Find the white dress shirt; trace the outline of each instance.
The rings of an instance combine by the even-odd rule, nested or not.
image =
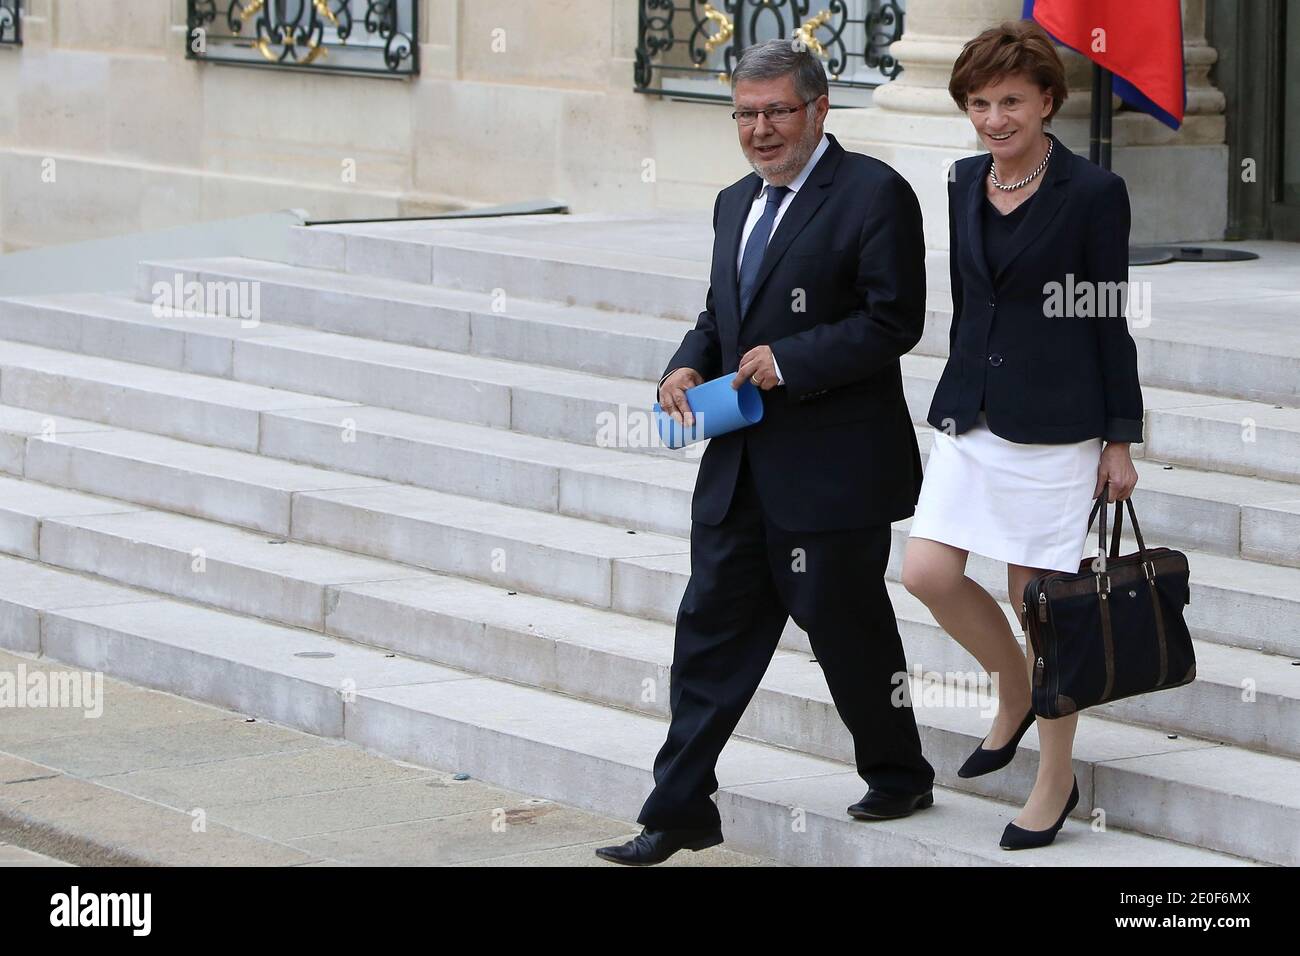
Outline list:
[[[787,187],[789,191],[784,195],[780,204],[772,227],[774,235],[786,211],[796,195],[829,146],[829,141],[824,132],[820,141],[810,158],[798,175]],[[752,204],[743,229],[737,254],[737,275],[739,276],[741,263],[746,245],[751,234],[765,211],[769,185],[765,183],[764,189],[760,189]],[[773,356],[773,361],[779,384],[785,383]]]

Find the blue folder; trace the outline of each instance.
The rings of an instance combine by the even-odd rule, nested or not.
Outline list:
[[[737,390],[730,385],[735,376],[731,373],[686,390],[685,395],[695,419],[693,426],[687,428],[677,422],[655,402],[653,409],[661,439],[668,447],[676,449],[695,442],[714,437],[757,423],[763,417],[763,403],[757,387],[747,380]]]

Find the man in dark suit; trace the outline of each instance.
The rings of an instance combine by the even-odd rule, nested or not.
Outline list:
[[[659,863],[681,848],[700,849],[723,841],[714,800],[716,760],[760,683],[789,616],[806,630],[838,711],[853,736],[857,770],[871,789],[849,812],[862,820],[895,818],[932,804],[933,770],[923,756],[909,698],[898,707],[898,680],[907,668],[884,578],[891,542],[891,522],[912,515],[922,479],[920,456],[902,387],[899,357],[920,341],[925,307],[924,246],[920,208],[908,182],[879,160],[847,152],[822,129],[829,105],[825,72],[814,55],[778,39],[747,49],[731,75],[740,145],[755,172],[720,192],[715,205],[711,285],[704,310],[672,359],[659,387],[659,403],[687,426],[693,421],[685,389],[730,373],[736,388],[748,378],[760,389],[765,412],[759,424],[711,439],[700,464],[692,508],[691,576],[678,613],[670,692],[671,724],[654,766],[655,787],[638,817],[646,829],[629,843],[596,851],[604,859],[635,865]]]

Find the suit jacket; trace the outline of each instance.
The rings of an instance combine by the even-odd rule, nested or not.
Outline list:
[[[743,451],[747,458],[765,516],[783,529],[813,531],[867,527],[911,516],[923,477],[914,428],[904,399],[899,358],[918,342],[924,330],[925,298],[924,244],[919,204],[909,184],[884,162],[846,151],[829,135],[829,146],[784,213],[766,248],[755,296],[743,320],[739,313],[737,254],[745,220],[763,182],[753,173],[720,192],[715,203],[712,268],[705,308],[668,365],[664,375],[684,366],[695,369],[706,381],[737,371],[741,355],[757,345],[770,345],[786,384],[761,393],[765,416],[755,425],[711,439],[701,461],[692,507],[692,520],[712,525],[722,522],[731,503]]]
[[[949,356],[926,419],[933,427],[961,434],[974,424],[983,398],[989,430],[1007,440],[1023,443],[1070,443],[1098,437],[1111,441],[1143,441],[1143,402],[1137,374],[1136,348],[1121,309],[1110,307],[1107,316],[1088,315],[1079,291],[1092,287],[1094,306],[1115,283],[1127,283],[1130,206],[1124,179],[1072,153],[1053,136],[1053,153],[1032,205],[1014,235],[1010,256],[996,275],[991,275],[985,256],[981,206],[988,201],[983,188],[993,159],[987,154],[958,160],[949,183],[950,261],[953,303]],[[1052,308],[1070,303],[1084,307],[1073,314],[1052,314]]]

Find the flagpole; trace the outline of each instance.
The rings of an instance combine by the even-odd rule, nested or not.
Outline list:
[[[1092,102],[1089,157],[1090,161],[1108,170],[1112,169],[1112,115],[1113,73],[1094,61],[1092,80]]]
[[[1092,68],[1091,112],[1090,119],[1089,160],[1094,164],[1100,165],[1101,87],[1101,77],[1102,67],[1094,62]]]
[[[1089,160],[1109,171],[1112,167],[1113,123],[1113,73],[1093,60],[1091,114],[1090,121]],[[1129,246],[1129,265],[1153,265],[1176,261],[1241,261],[1259,258],[1257,254],[1240,250],[1177,245]]]
[[[1099,67],[1100,75],[1100,101],[1102,107],[1100,111],[1100,165],[1110,171],[1112,167],[1112,125],[1113,111],[1112,107],[1113,75],[1110,70]]]
[[[1090,161],[1109,171],[1112,167],[1113,123],[1113,73],[1094,62],[1093,67],[1089,154]],[[1259,258],[1257,254],[1237,249],[1210,248],[1193,245],[1168,245],[1139,246],[1129,245],[1129,265],[1155,265],[1175,261],[1221,262],[1250,260]]]
[[[1092,73],[1092,95],[1090,124],[1089,157],[1090,161],[1108,170],[1112,167],[1112,103],[1113,81],[1111,72],[1094,61]],[[1129,246],[1129,265],[1155,265],[1173,261],[1176,257],[1174,250],[1164,247],[1144,247]]]

